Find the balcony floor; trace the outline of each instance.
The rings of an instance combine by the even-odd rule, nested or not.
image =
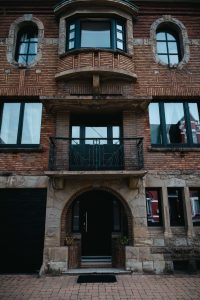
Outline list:
[[[145,170],[131,170],[129,171],[122,170],[118,171],[46,171],[45,174],[46,175],[50,177],[55,177],[74,178],[90,178],[95,179],[93,178],[100,179],[126,178],[135,177],[142,177],[148,172]]]

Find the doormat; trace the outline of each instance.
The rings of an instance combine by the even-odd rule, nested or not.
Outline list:
[[[117,280],[116,281],[116,276],[114,275],[112,275],[98,274],[100,275],[93,274],[89,274],[91,275],[80,275],[77,280],[77,283],[107,283],[116,282]]]

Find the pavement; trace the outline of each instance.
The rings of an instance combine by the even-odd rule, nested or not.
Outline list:
[[[40,300],[44,299],[49,300],[74,300],[78,299],[85,300],[122,300],[141,299],[146,300],[169,299],[167,300],[174,299],[186,300],[193,299],[200,300],[200,275],[186,275],[183,274],[179,275],[116,275],[117,281],[116,283],[86,283],[78,284],[77,281],[78,275],[46,276],[39,278],[35,275],[0,275],[0,300]]]

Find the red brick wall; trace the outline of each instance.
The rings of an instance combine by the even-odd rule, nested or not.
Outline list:
[[[58,38],[58,22],[53,12],[51,1],[44,1],[39,4],[31,7],[31,3],[23,6],[17,5],[9,6],[4,3],[4,8],[0,10],[1,14],[0,31],[0,56],[1,60],[0,69],[0,89],[1,101],[8,100],[8,96],[20,97],[25,96],[45,96],[52,97],[56,96],[65,97],[69,95],[68,86],[71,88],[73,84],[67,81],[61,84],[57,83],[55,79],[55,74],[62,69],[59,61],[61,61],[58,55],[58,45],[50,43],[46,38]],[[190,45],[190,60],[181,70],[175,69],[170,69],[155,62],[152,51],[152,45],[134,45],[134,54],[132,60],[132,68],[130,64],[130,58],[126,57],[120,59],[121,65],[125,67],[124,62],[128,62],[126,68],[130,70],[133,68],[138,78],[137,83],[129,83],[121,81],[116,83],[116,88],[126,85],[124,97],[151,96],[163,99],[193,99],[194,96],[199,97],[200,91],[199,83],[200,81],[200,46],[194,45]],[[11,23],[26,13],[31,13],[43,22],[45,30],[44,31],[45,42],[42,48],[42,58],[35,66],[30,69],[19,69],[7,62],[6,55],[6,41]],[[145,169],[166,170],[189,169],[200,169],[199,159],[200,157],[200,152],[185,153],[181,152],[154,152],[149,150],[150,144],[150,134],[148,116],[148,111],[137,111],[131,115],[133,118],[129,125],[125,119],[126,127],[125,134],[128,135],[144,136]],[[136,2],[140,8],[139,15],[133,26],[134,38],[143,39],[150,39],[150,27],[152,23],[163,15],[170,14],[182,22],[187,29],[189,39],[200,39],[199,31],[200,17],[200,6],[192,4],[152,4],[146,3],[145,7],[141,0]],[[43,115],[41,137],[42,152],[22,153],[4,153],[0,152],[0,171],[25,171],[29,172],[46,170],[48,165],[48,154],[49,136],[55,135],[55,119],[53,114],[47,113],[44,108]],[[94,62],[94,56],[86,54],[87,62],[82,62],[89,64],[88,60],[91,59],[91,66]],[[109,64],[108,56],[106,56],[104,64]],[[112,90],[115,83],[112,82]]]

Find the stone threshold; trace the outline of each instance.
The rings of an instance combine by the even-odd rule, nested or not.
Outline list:
[[[119,268],[92,268],[84,269],[78,268],[76,269],[70,269],[61,273],[64,275],[71,275],[88,274],[121,274],[119,275],[126,274],[130,274],[133,272],[129,271]]]

